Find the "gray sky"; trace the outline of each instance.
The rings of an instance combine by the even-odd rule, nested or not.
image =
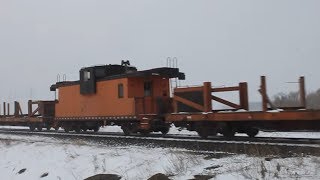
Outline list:
[[[287,81],[296,81],[301,74],[306,76],[308,91],[320,88],[319,78],[320,74],[320,19],[320,0],[133,0],[0,0],[0,73],[2,81],[0,90],[1,100],[27,99],[31,97],[35,99],[52,99],[53,95],[49,91],[49,86],[55,82],[57,74],[67,74],[69,78],[78,76],[78,71],[81,67],[99,64],[119,63],[121,59],[128,59],[140,69],[152,68],[166,65],[166,57],[170,56],[179,58],[181,70],[186,73],[187,79],[182,85],[195,85],[200,84],[204,81],[212,81],[214,86],[234,85],[241,81],[248,81],[250,88],[250,101],[257,101],[261,99],[257,91],[259,84],[259,75],[268,75],[270,96],[282,91],[297,90],[297,84],[286,84]]]

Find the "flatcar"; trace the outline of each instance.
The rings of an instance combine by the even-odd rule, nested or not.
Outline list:
[[[217,135],[218,133],[223,135],[228,138],[234,137],[236,133],[245,133],[250,137],[254,137],[258,134],[260,130],[277,131],[320,131],[320,110],[310,109],[306,109],[307,101],[306,103],[304,77],[300,77],[300,104],[293,107],[278,107],[274,106],[267,93],[266,77],[261,75],[261,85],[259,91],[262,96],[262,111],[249,111],[248,86],[246,82],[239,83],[237,86],[216,88],[212,87],[210,82],[205,82],[203,86],[193,87],[179,87],[175,89],[173,99],[174,113],[167,114],[166,118],[166,122],[175,124],[175,126],[185,128],[191,131],[195,131],[203,138]],[[231,91],[235,91],[239,93],[238,103],[231,102],[218,96],[219,92],[229,92]],[[213,110],[216,102],[223,104],[229,107],[228,109]]]

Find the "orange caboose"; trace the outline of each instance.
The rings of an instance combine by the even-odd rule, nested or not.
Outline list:
[[[55,107],[55,125],[64,128],[66,132],[74,130],[77,132],[89,130],[98,131],[100,126],[111,125],[117,125],[121,126],[125,133],[137,132],[146,129],[154,131],[162,131],[164,134],[168,129],[161,115],[171,112],[170,86],[169,82],[170,78],[174,78],[185,79],[184,74],[180,72],[178,68],[159,68],[142,71],[139,71],[128,62],[122,62],[122,65],[110,65],[87,67],[80,70],[80,81],[69,81],[59,82],[51,86],[51,90],[58,94],[58,98]],[[154,122],[143,123],[147,117],[151,117]],[[143,127],[146,126],[151,126],[155,123],[154,127]]]

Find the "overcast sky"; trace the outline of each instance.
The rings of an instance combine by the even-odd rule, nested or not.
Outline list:
[[[147,69],[166,65],[166,57],[178,57],[181,70],[186,73],[187,79],[182,85],[195,85],[200,84],[204,81],[210,81],[216,86],[234,85],[241,81],[247,81],[250,86],[250,101],[259,101],[260,97],[258,93],[260,75],[268,76],[268,87],[270,96],[282,91],[297,90],[297,84],[289,84],[284,82],[297,81],[299,76],[306,75],[308,91],[320,88],[320,0],[314,0],[27,0],[0,0],[0,50],[1,100],[27,99],[31,97],[35,99],[52,99],[53,95],[49,90],[50,85],[55,83],[57,74],[67,74],[69,79],[78,76],[78,72],[81,67],[99,64],[119,63],[123,59],[128,59],[140,69]]]

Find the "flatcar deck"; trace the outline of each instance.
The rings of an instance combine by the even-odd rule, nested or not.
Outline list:
[[[166,120],[171,122],[178,121],[204,121],[202,120],[218,122],[216,121],[220,121],[233,121],[231,122],[238,121],[320,121],[320,111],[303,110],[299,111],[276,111],[264,112],[260,111],[254,112],[226,112],[224,111],[220,112],[198,113],[176,113],[170,114],[166,116]]]

